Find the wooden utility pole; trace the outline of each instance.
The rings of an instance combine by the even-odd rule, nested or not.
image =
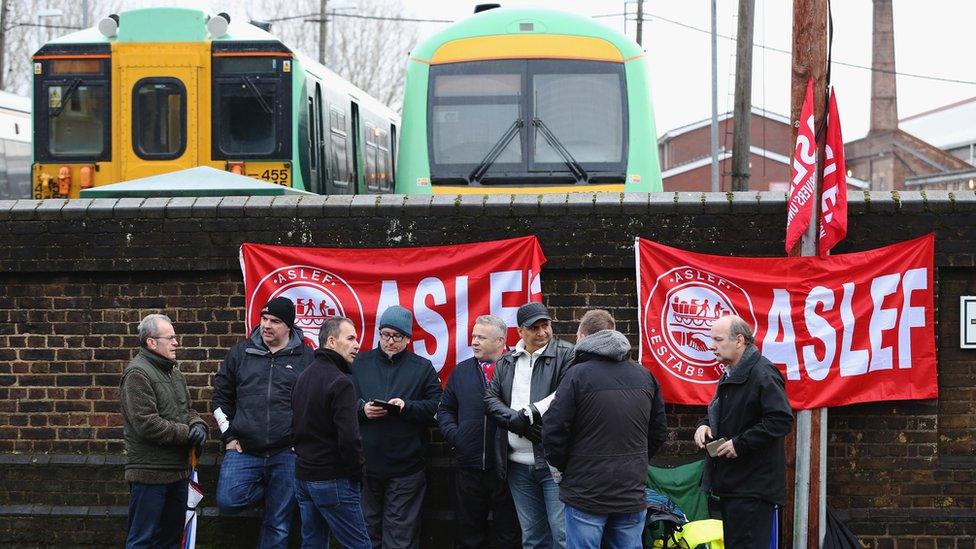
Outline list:
[[[796,142],[797,131],[801,122],[799,118],[808,80],[812,78],[814,83],[814,117],[816,133],[818,163],[816,173],[814,206],[810,225],[795,248],[790,252],[791,256],[815,256],[820,212],[820,194],[825,141],[827,66],[827,42],[828,0],[794,0],[792,58],[791,101],[792,143]],[[819,548],[822,539],[820,533],[824,528],[825,491],[826,409],[797,411],[795,429],[787,439],[787,478],[788,504],[784,514],[784,530],[794,549]],[[793,498],[789,497],[792,488]]]
[[[750,166],[751,89],[752,77],[752,61],[755,0],[739,0],[734,108],[733,122],[734,126],[731,175],[732,179],[732,191],[745,191],[749,189]]]
[[[318,60],[320,64],[327,65],[326,61],[327,53],[327,41],[328,37],[327,32],[327,24],[328,26],[327,14],[328,0],[320,0],[319,29],[319,51]]]
[[[5,79],[5,63],[4,63],[6,51],[6,28],[8,25],[7,16],[8,4],[8,0],[0,0],[0,90],[4,89]]]

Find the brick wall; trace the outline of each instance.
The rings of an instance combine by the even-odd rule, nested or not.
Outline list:
[[[118,378],[135,345],[134,328],[144,314],[161,310],[171,315],[181,336],[181,369],[186,373],[196,409],[208,413],[211,380],[227,348],[244,333],[242,285],[237,255],[240,242],[312,246],[409,246],[467,242],[537,234],[548,260],[543,273],[543,290],[554,312],[556,333],[570,337],[582,312],[591,307],[609,308],[635,344],[637,330],[632,238],[637,235],[691,250],[726,255],[782,256],[784,205],[782,193],[661,194],[425,197],[322,197],[0,201],[0,465],[0,539],[15,544],[116,544],[125,523],[126,488],[120,479],[121,430],[117,399]],[[973,478],[976,425],[976,352],[958,349],[958,296],[976,294],[976,193],[872,193],[851,197],[851,235],[836,251],[864,250],[935,231],[940,397],[937,401],[849,406],[829,411],[828,498],[866,543],[878,547],[972,547],[976,531],[976,485]],[[432,432],[431,490],[425,511],[425,547],[444,546],[450,538],[451,496],[449,453]],[[695,454],[689,438],[702,409],[671,406],[666,460],[688,460]],[[210,544],[248,531],[241,519],[209,516],[200,542]],[[209,464],[200,471],[211,487],[217,470]]]

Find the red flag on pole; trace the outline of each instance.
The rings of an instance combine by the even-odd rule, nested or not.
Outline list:
[[[823,187],[821,195],[821,212],[819,246],[819,256],[825,256],[833,246],[845,238],[847,230],[847,189],[844,145],[834,91],[831,89],[827,122],[827,129],[825,153],[826,157],[823,178]]]
[[[787,224],[785,246],[787,254],[791,251],[811,222],[815,196],[817,157],[817,146],[815,137],[813,107],[813,78],[808,80],[805,98],[801,108],[800,123],[794,149],[789,198],[787,206]]]

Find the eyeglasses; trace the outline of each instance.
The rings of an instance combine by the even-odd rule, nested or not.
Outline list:
[[[405,337],[404,335],[397,333],[380,332],[380,338],[384,341],[391,341],[395,343],[401,342]]]
[[[170,336],[160,337],[152,337],[148,338],[151,339],[162,340],[160,339],[169,340],[172,344],[172,342],[176,342],[178,338],[175,334]]]

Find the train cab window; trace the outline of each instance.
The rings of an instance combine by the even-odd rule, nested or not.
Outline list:
[[[59,44],[51,43],[42,47],[35,56],[33,64],[33,115],[35,122],[33,129],[33,156],[35,162],[95,162],[112,160],[112,104],[111,53],[109,44]]]
[[[530,59],[525,60],[477,61],[436,65],[430,67],[428,123],[429,130],[428,145],[432,180],[435,184],[461,180],[471,183],[492,183],[493,176],[498,181],[556,179],[577,183],[598,178],[615,180],[623,177],[626,157],[627,115],[625,71],[622,63],[581,60]]]
[[[74,79],[67,85],[51,84],[46,87],[46,94],[49,119],[48,136],[48,148],[51,155],[80,156],[100,156],[106,148],[106,117],[108,106],[107,85],[92,85],[85,83],[80,79]]]
[[[213,126],[214,134],[213,157],[219,159],[276,159],[290,156],[291,133],[289,119],[291,115],[291,60],[279,56],[249,55],[235,52],[222,54],[213,60]]]
[[[144,78],[136,83],[133,92],[133,147],[136,154],[142,159],[172,159],[181,156],[186,146],[186,91],[182,82],[173,78],[155,78]]]
[[[499,62],[493,66],[481,67],[488,73],[434,75],[433,94],[431,109],[432,147],[432,159],[434,164],[463,165],[474,165],[481,161],[495,143],[520,117],[520,104],[522,73],[515,63]],[[512,138],[507,144],[497,160],[497,165],[522,162],[522,149],[520,140]]]
[[[545,73],[534,75],[532,90],[535,101],[535,117],[542,121],[579,163],[604,163],[621,162],[625,135],[620,131],[623,118],[623,89],[618,75],[613,73]],[[534,132],[535,163],[562,163],[563,159],[540,132]]]
[[[275,151],[276,122],[275,105],[276,86],[272,83],[262,83],[248,75],[240,76],[240,83],[225,83],[218,86],[219,115],[218,124],[219,147],[221,151],[228,155],[253,154],[268,154]]]

